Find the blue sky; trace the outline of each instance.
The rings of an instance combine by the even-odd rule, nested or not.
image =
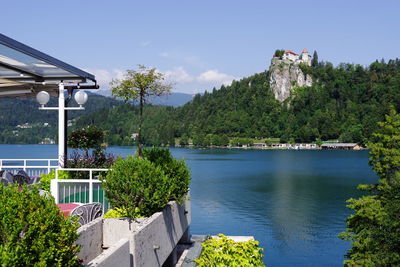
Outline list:
[[[353,0],[323,1],[244,1],[232,0],[196,1],[192,0],[180,1],[123,1],[79,0],[59,1],[42,0],[32,1],[2,0],[0,22],[2,33],[17,40],[73,65],[92,72],[106,91],[110,79],[120,76],[127,69],[136,68],[137,64],[155,67],[167,75],[169,79],[175,82],[174,92],[194,93],[210,90],[215,86],[219,88],[222,83],[228,84],[234,79],[239,79],[267,69],[274,51],[279,48],[289,49],[299,52],[305,47],[312,52],[317,49],[320,59],[337,64],[341,62],[357,63],[367,65],[376,59],[389,59],[399,57],[400,41],[400,1],[357,1]]]

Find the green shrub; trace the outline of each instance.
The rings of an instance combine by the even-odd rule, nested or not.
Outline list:
[[[247,266],[249,267],[264,266],[262,259],[263,255],[261,253],[263,249],[258,247],[259,242],[253,240],[242,242],[236,242],[228,238],[222,234],[218,234],[220,238],[216,239],[208,239],[202,243],[203,250],[200,258],[195,260],[199,267],[212,266],[240,266],[244,267]]]
[[[119,208],[125,210],[127,217],[131,218],[144,217],[148,217],[154,213],[162,210],[167,204],[172,193],[171,191],[169,177],[165,175],[161,167],[155,165],[147,159],[132,156],[128,156],[126,160],[120,158],[111,166],[112,170],[108,172],[106,176],[100,178],[107,197],[114,208]]]
[[[55,179],[55,171],[51,171],[50,173],[46,174],[42,174],[41,177],[40,181],[41,187],[42,189],[47,191],[50,192],[50,184],[52,179]],[[69,173],[67,172],[62,171],[58,171],[58,179],[70,179]]]
[[[78,245],[74,244],[78,237],[77,230],[78,224],[70,219],[62,216],[59,209],[55,204],[53,198],[49,196],[40,196],[37,185],[33,187],[30,191],[27,186],[23,186],[20,192],[17,186],[0,184],[0,266],[79,266],[78,259],[76,254],[79,250]]]
[[[169,178],[169,183],[171,194],[168,200],[182,200],[188,192],[190,183],[190,172],[185,163],[184,160],[178,160],[173,157],[170,152],[169,148],[154,148],[150,149],[146,148],[143,151],[143,156],[157,166],[159,166]]]
[[[126,212],[122,209],[117,208],[113,209],[109,209],[104,215],[104,218],[118,218],[127,217]],[[138,210],[137,210],[138,212],[140,211]]]

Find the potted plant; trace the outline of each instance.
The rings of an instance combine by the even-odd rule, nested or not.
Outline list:
[[[125,159],[117,159],[105,177],[101,178],[103,188],[114,210],[106,214],[103,226],[103,245],[111,246],[123,238],[130,239],[130,252],[135,266],[161,266],[175,248],[180,239],[187,236],[190,222],[190,206],[184,204],[189,189],[190,173],[184,162],[173,158],[168,149],[153,148],[143,150],[143,157],[135,156],[129,156]],[[113,213],[120,218],[106,218]]]

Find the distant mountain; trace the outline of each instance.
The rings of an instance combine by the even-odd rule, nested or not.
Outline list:
[[[39,110],[39,105],[34,98],[0,98],[0,143],[39,143],[44,138],[49,138],[53,139],[56,137],[58,120],[58,112],[53,110],[49,111]],[[68,120],[71,120],[83,115],[94,113],[101,109],[108,109],[121,104],[124,102],[92,93],[88,93],[89,97],[84,110],[80,111],[68,111]],[[55,107],[58,103],[56,98],[51,98],[49,103],[45,106],[51,107]],[[78,106],[73,99],[68,106]]]
[[[153,105],[159,105],[168,106],[179,107],[184,105],[193,99],[194,95],[190,94],[182,93],[172,93],[172,94],[160,97],[155,97],[149,101],[148,102]],[[97,94],[99,95],[107,97],[112,97],[109,93],[109,91],[105,92],[101,91]]]
[[[160,105],[177,107],[185,105],[187,103],[193,99],[194,95],[187,94],[183,93],[172,93],[171,95],[167,95],[160,98],[157,98],[152,101],[152,104],[155,105]]]

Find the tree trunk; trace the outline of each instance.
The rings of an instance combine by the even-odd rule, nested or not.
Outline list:
[[[139,123],[139,128],[138,132],[137,141],[136,143],[138,148],[138,155],[139,157],[143,157],[142,153],[141,142],[142,134],[141,134],[143,118],[143,114],[144,96],[144,91],[145,90],[141,89],[140,96],[140,106]]]

